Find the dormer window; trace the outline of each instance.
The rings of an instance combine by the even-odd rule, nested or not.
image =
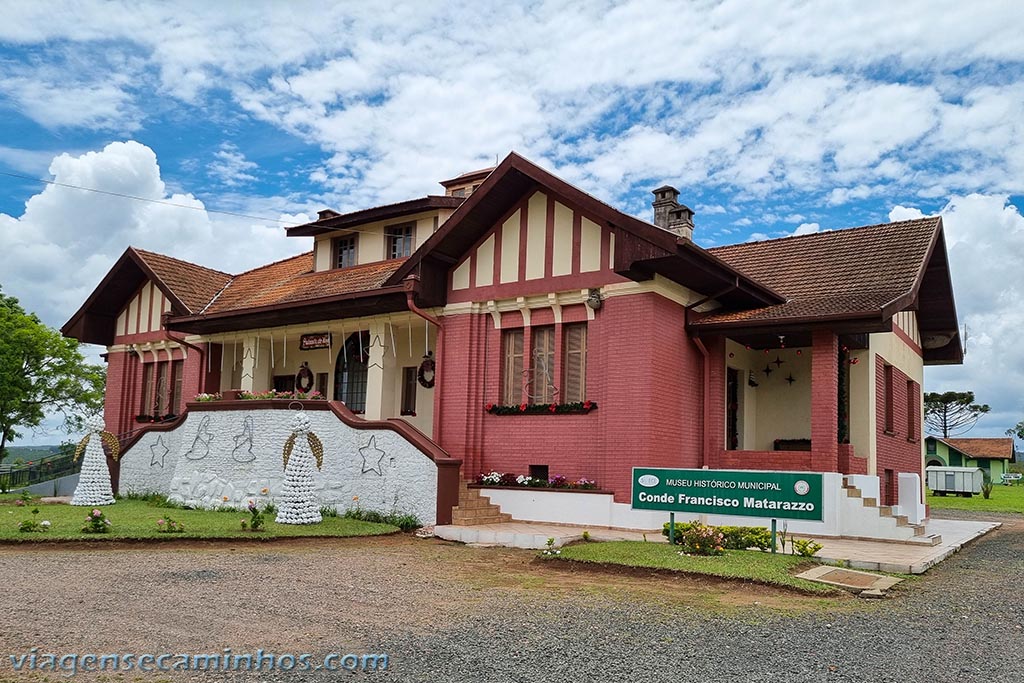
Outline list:
[[[356,251],[356,236],[352,236],[337,238],[334,241],[335,268],[345,268],[355,266],[357,262]]]
[[[386,227],[386,258],[391,259],[402,258],[410,256],[412,252],[413,242],[413,224],[406,224],[404,225]]]

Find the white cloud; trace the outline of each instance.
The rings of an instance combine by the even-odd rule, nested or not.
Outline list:
[[[926,373],[926,391],[970,390],[975,392],[977,401],[991,405],[993,412],[982,419],[970,434],[979,436],[999,436],[1008,427],[1024,418],[1024,397],[1019,390],[1024,384],[1024,348],[1017,342],[1024,325],[1024,311],[1019,303],[1024,300],[1024,287],[1021,283],[1020,265],[1024,260],[1024,218],[1006,196],[972,194],[953,197],[941,211],[945,232],[958,314],[962,325],[966,324],[969,331],[968,350],[963,366],[930,366]],[[921,217],[923,213],[916,209],[897,206],[889,215],[894,220]]]
[[[925,217],[925,214],[921,210],[914,207],[905,207],[901,205],[897,205],[889,212],[888,217],[891,222],[903,221],[908,220],[913,220]]]
[[[872,188],[866,185],[862,184],[852,188],[836,188],[830,191],[826,200],[830,206],[835,206],[844,204],[852,200],[864,199],[871,196],[873,192]]]
[[[138,142],[112,142],[102,150],[73,157],[66,154],[54,158],[49,170],[56,182],[174,203],[194,209],[137,201],[50,184],[28,200],[22,216],[0,215],[0,268],[5,292],[19,297],[26,308],[35,312],[49,325],[60,326],[81,305],[127,246],[137,246],[227,271],[241,271],[309,248],[306,240],[288,240],[279,224],[207,214],[202,202],[191,195],[168,193],[152,150]],[[282,220],[305,220],[300,216],[282,216]]]
[[[223,184],[231,187],[235,187],[256,180],[256,176],[250,173],[258,168],[257,164],[246,159],[245,155],[232,143],[224,142],[214,155],[215,161],[207,166],[207,170],[210,175],[216,178]]]
[[[801,223],[791,234],[791,236],[797,236],[813,234],[820,231],[820,225],[817,223]]]

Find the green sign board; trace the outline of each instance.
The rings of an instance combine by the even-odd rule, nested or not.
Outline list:
[[[696,469],[633,468],[632,508],[636,509],[817,521],[823,521],[823,486],[821,474],[796,472],[713,470]]]

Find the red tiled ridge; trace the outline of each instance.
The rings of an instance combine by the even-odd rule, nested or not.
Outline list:
[[[1012,459],[1014,454],[1014,442],[1012,438],[941,438],[940,440],[971,458],[983,458]]]
[[[188,309],[188,313],[198,313],[224,288],[233,277],[229,274],[160,254],[133,247],[134,251],[153,272],[181,302]]]
[[[926,218],[712,248],[710,252],[741,272],[787,297],[788,301],[782,304],[750,310],[711,314],[694,323],[698,325],[715,323],[769,321],[876,312],[895,299],[912,291],[922,269],[940,220],[937,216]]]

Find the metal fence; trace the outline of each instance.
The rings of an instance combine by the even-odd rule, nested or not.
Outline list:
[[[8,466],[0,466],[0,492],[5,492],[43,482],[79,472],[82,465],[82,457],[75,461],[73,452],[69,452],[37,462]]]

